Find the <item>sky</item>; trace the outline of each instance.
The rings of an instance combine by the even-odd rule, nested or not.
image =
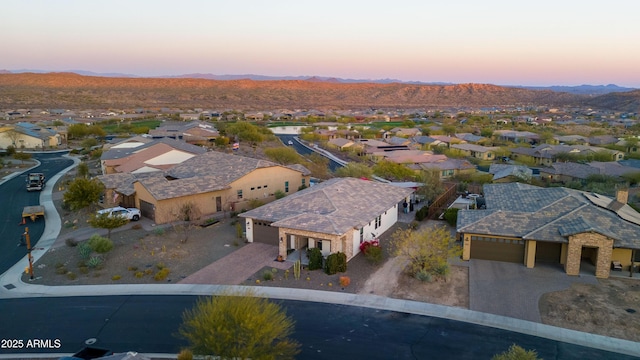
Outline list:
[[[53,71],[82,70],[100,73],[119,73],[143,76],[155,76],[206,73],[219,75],[320,76],[356,79],[395,79],[406,81],[540,86],[561,85],[615,85],[640,88],[640,0],[542,0],[534,1],[500,0],[396,0],[392,1],[328,0],[321,1],[299,0],[107,0],[22,0],[3,2],[0,26],[0,70],[28,69]]]

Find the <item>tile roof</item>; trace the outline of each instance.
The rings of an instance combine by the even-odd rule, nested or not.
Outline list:
[[[613,199],[603,196],[565,188],[543,188],[518,183],[490,184],[484,186],[486,210],[459,210],[457,231],[477,234],[516,237],[528,240],[535,240],[567,243],[567,236],[588,231],[597,232],[614,239],[614,247],[619,247],[640,249],[640,215],[627,204],[621,204]]]
[[[341,235],[350,230],[359,228],[367,224],[411,194],[413,190],[377,182],[352,178],[334,178],[242,214],[239,216],[273,222],[272,226],[296,229],[337,235]]]
[[[199,176],[213,176],[217,178],[222,182],[229,183],[239,178],[256,169],[261,168],[274,167],[279,165],[270,161],[263,160],[241,156],[214,151],[210,151],[187,160],[180,164],[175,166],[166,172],[167,176],[179,179],[184,178],[191,178]]]
[[[112,146],[106,151],[104,151],[101,157],[101,160],[107,160],[122,159],[142,150],[153,146],[157,144],[164,144],[181,151],[196,154],[201,154],[206,152],[206,149],[195,145],[189,144],[183,141],[166,138],[152,140],[147,138],[141,138],[139,142],[141,145],[134,147],[126,147],[122,148],[117,146],[117,145],[126,143],[128,141],[122,141]],[[128,140],[133,140],[138,137],[127,139]]]

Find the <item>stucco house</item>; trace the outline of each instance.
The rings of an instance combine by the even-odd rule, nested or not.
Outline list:
[[[479,145],[465,143],[463,144],[452,144],[449,148],[458,150],[467,156],[483,160],[494,160],[496,156],[496,151],[500,149],[497,147],[486,147]]]
[[[253,201],[268,202],[274,200],[276,191],[281,191],[286,194],[296,193],[302,186],[309,186],[310,171],[300,164],[284,166],[268,161],[212,151],[191,158],[161,173],[153,173],[147,176],[136,176],[133,182],[136,205],[141,211],[143,216],[153,219],[158,224],[166,223],[174,220],[176,210],[187,204],[192,205],[203,216],[216,214],[225,211],[234,211],[239,212],[250,208]]]
[[[29,123],[19,123],[14,126],[0,127],[0,148],[5,149],[10,146],[13,146],[18,149],[33,149],[54,148],[63,144],[64,137],[59,134],[56,130]]]
[[[346,254],[348,261],[360,252],[359,247],[361,243],[381,235],[397,222],[400,204],[411,195],[414,189],[398,187],[383,183],[353,178],[335,178],[244,213],[238,216],[245,218],[246,237],[249,242],[260,242],[279,246],[279,255],[286,259],[287,255],[295,251],[303,251],[307,248],[319,247],[325,257],[331,253],[342,252]]]
[[[629,190],[619,190],[615,198],[560,187],[544,188],[518,183],[483,185],[486,209],[476,210],[462,210],[458,213],[457,228],[458,236],[463,239],[463,260],[480,259],[523,263],[526,267],[533,268],[537,262],[548,262],[562,264],[567,275],[579,275],[585,260],[595,266],[595,277],[609,278],[612,262],[621,264],[623,269],[628,269],[634,263],[640,262],[640,214],[627,204]]]

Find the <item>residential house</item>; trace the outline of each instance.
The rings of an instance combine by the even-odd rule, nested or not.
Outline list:
[[[445,157],[444,158],[440,158],[431,162],[424,162],[414,165],[409,165],[409,167],[417,171],[424,170],[437,170],[439,173],[442,180],[448,179],[454,176],[465,175],[469,175],[475,173],[477,170],[476,166],[464,159],[454,159]]]
[[[207,150],[201,147],[169,138],[161,138],[163,139],[152,140],[148,142],[140,143],[134,141],[121,143],[121,145],[116,145],[103,152],[101,156],[101,165],[103,174],[121,173],[136,173],[160,171],[166,170],[191,158],[199,154],[204,154]]]
[[[540,175],[541,179],[551,182],[568,183],[566,182],[578,181],[584,184],[589,176],[601,174],[598,168],[589,165],[570,162],[556,162],[547,167],[540,168]]]
[[[444,135],[431,135],[430,137],[441,142],[442,143],[446,144],[447,147],[451,147],[451,145],[456,144],[460,144],[465,143],[465,141],[457,138]]]
[[[610,156],[612,161],[622,160],[624,157],[624,153],[620,151],[596,147],[584,145],[559,145],[543,144],[533,148],[518,147],[518,148],[510,148],[512,158],[534,163],[537,165],[550,166],[555,162],[561,154],[592,155],[596,153],[608,153]]]
[[[562,263],[566,274],[578,276],[581,270],[586,268],[585,261],[595,266],[595,276],[599,278],[609,278],[612,262],[620,263],[625,270],[640,261],[640,214],[627,204],[629,190],[620,190],[614,199],[602,195],[558,187],[552,188],[543,188],[520,183],[483,185],[486,209],[476,210],[460,210],[458,214],[457,227],[458,236],[463,239],[463,260],[478,259],[522,263],[530,269],[540,262]]]
[[[336,148],[342,151],[344,151],[354,146],[355,143],[351,140],[343,138],[337,138],[333,139],[330,139],[326,144],[330,147]]]
[[[170,138],[184,141],[191,144],[204,146],[211,145],[219,135],[218,131],[213,126],[209,124],[197,121],[193,121],[186,124],[182,123],[168,124],[159,127],[155,129],[149,130],[148,134],[154,139],[166,138]]]
[[[400,137],[406,137],[404,138],[411,137],[422,136],[422,131],[418,128],[403,128],[397,127],[390,130],[386,133],[384,134],[384,138],[388,138],[393,136]]]
[[[239,215],[245,219],[245,227],[248,241],[278,245],[279,255],[285,260],[290,253],[304,251],[309,248],[319,248],[325,256],[338,252],[345,253],[348,261],[360,252],[359,246],[365,241],[376,238],[394,225],[398,218],[399,204],[408,199],[414,189],[398,187],[384,183],[352,178],[335,178]],[[295,253],[289,256],[294,258],[299,255]]]
[[[418,144],[421,149],[425,150],[429,150],[433,149],[438,146],[443,146],[447,148],[448,144],[442,141],[436,139],[432,137],[422,135],[424,136],[419,136],[411,138],[412,141],[416,144]]]
[[[136,177],[133,185],[137,207],[141,210],[143,216],[153,219],[158,225],[176,220],[175,213],[185,206],[191,206],[203,215],[211,215],[227,211],[241,211],[250,209],[256,203],[274,201],[277,191],[288,195],[296,193],[300,189],[310,185],[310,171],[300,164],[284,166],[268,161],[213,151],[209,151],[189,159],[163,172],[157,172],[145,177]]]
[[[35,149],[54,148],[63,144],[63,137],[56,131],[52,127],[51,129],[34,124],[21,122],[11,126],[0,127],[0,148],[5,149],[10,146],[20,149]]]
[[[598,136],[589,137],[588,139],[588,143],[593,146],[599,146],[613,144],[617,143],[620,140],[616,137],[611,135],[600,135]]]
[[[568,135],[564,136],[555,136],[553,137],[557,142],[561,144],[580,145],[588,145],[588,138],[583,136],[577,135]]]
[[[489,173],[493,175],[493,183],[520,182],[529,182],[532,178],[533,174],[533,170],[525,166],[505,164],[491,164],[489,169]]]
[[[401,137],[394,136],[385,140],[386,142],[392,145],[403,146],[409,146],[413,143],[410,139]]]
[[[456,135],[455,133],[455,137],[465,142],[476,144],[484,143],[488,141],[489,141],[489,139],[485,137],[468,133],[457,133]]]
[[[467,156],[482,160],[494,160],[496,156],[496,151],[500,149],[497,147],[486,147],[479,145],[465,143],[463,144],[452,144],[449,148],[459,150],[463,155]]]
[[[540,142],[540,136],[534,133],[526,131],[499,130],[495,130],[493,134],[497,138],[502,141],[507,141],[515,143],[528,143],[533,145]]]

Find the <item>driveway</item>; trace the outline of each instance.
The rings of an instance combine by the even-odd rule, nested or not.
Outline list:
[[[469,298],[471,310],[483,312],[536,322],[541,323],[541,318],[538,303],[541,296],[546,293],[567,289],[574,283],[598,284],[595,276],[590,275],[570,276],[566,275],[560,264],[552,264],[538,263],[533,269],[526,268],[523,264],[471,259],[469,263]]]
[[[270,267],[284,270],[289,268],[294,264],[291,262],[280,262],[276,261],[278,253],[278,246],[269,245],[261,243],[250,243],[222,258],[180,281],[179,284],[210,284],[233,285],[240,285],[248,278],[265,267]]]

